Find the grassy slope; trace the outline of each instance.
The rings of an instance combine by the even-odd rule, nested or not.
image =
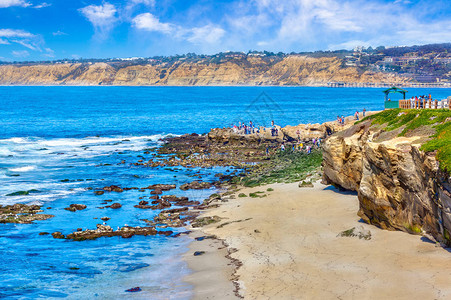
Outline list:
[[[440,163],[440,167],[445,170],[451,171],[451,110],[434,110],[430,109],[418,110],[409,110],[394,109],[390,110],[386,110],[377,114],[367,117],[363,120],[371,119],[373,124],[387,124],[385,130],[390,131],[405,126],[400,135],[401,136],[405,135],[409,132],[421,126],[429,126],[435,129],[435,134],[431,136],[431,140],[422,145],[421,150],[428,152],[433,151],[437,151],[437,159]]]
[[[260,185],[281,182],[288,183],[302,180],[309,176],[314,174],[320,167],[322,162],[322,153],[318,150],[313,150],[311,154],[307,154],[303,152],[294,152],[290,150],[282,152],[281,151],[272,156],[270,160],[264,162],[252,167],[246,175],[240,182],[245,186],[252,187]]]

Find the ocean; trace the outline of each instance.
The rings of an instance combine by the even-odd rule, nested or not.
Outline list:
[[[139,159],[151,159],[148,149],[160,146],[162,137],[187,133],[206,133],[212,128],[252,121],[258,125],[269,126],[272,121],[281,126],[335,120],[338,115],[351,115],[364,108],[368,111],[383,109],[383,89],[373,88],[253,87],[19,87],[1,86],[0,94],[0,205],[19,203],[35,203],[43,206],[44,213],[53,214],[54,218],[29,224],[0,224],[0,298],[17,299],[54,298],[83,299],[119,299],[125,297],[135,299],[190,299],[193,288],[182,281],[190,271],[180,257],[186,251],[190,239],[184,236],[135,236],[129,239],[115,237],[79,242],[55,239],[50,235],[39,235],[40,232],[60,232],[67,234],[79,229],[93,229],[102,222],[100,217],[109,217],[107,224],[115,228],[119,226],[146,226],[142,219],[151,219],[159,212],[134,208],[143,193],[136,190],[97,196],[90,190],[115,184],[124,187],[143,187],[158,183],[174,183],[178,186],[195,179],[196,172],[201,172],[203,179],[214,181],[214,173],[225,172],[224,168],[198,169],[168,168],[148,168],[131,164]],[[407,96],[430,94],[435,98],[441,99],[451,95],[451,89],[412,89]],[[203,200],[216,191],[212,188],[208,190],[190,191],[173,190],[171,194],[188,196],[192,200]],[[63,209],[73,203],[87,204],[87,209],[74,213]],[[100,209],[104,200],[122,203],[122,209]],[[137,286],[142,287],[142,292],[128,294],[125,290]],[[28,195],[6,196],[13,192],[35,190]],[[175,233],[185,231],[180,229],[172,229]]]

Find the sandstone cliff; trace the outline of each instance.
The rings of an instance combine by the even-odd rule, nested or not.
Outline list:
[[[449,172],[436,160],[436,152],[423,152],[420,147],[431,140],[431,136],[440,127],[446,134],[451,121],[451,111],[442,111],[440,117],[418,113],[410,111],[410,116],[404,116],[405,112],[394,111],[401,121],[388,124],[379,124],[370,119],[355,125],[344,131],[335,134],[326,140],[323,146],[324,151],[323,156],[323,180],[327,183],[349,190],[357,191],[360,204],[359,216],[365,221],[385,229],[394,230],[400,230],[412,233],[423,234],[440,242],[450,245],[451,219],[451,180]],[[427,125],[414,124],[415,120],[415,113],[417,118],[426,120]],[[408,122],[413,116],[413,121]]]
[[[227,59],[220,61],[201,59],[190,61],[179,60],[129,64],[113,62],[103,63],[46,64],[26,65],[6,65],[0,66],[0,84],[7,85],[172,85],[176,86],[181,85],[300,85],[317,86],[324,85],[331,81],[336,82],[357,83],[361,82],[384,83],[401,83],[407,80],[383,73],[366,72],[362,73],[353,67],[342,67],[342,60],[336,57],[328,58],[315,58],[297,55],[292,55],[281,58],[243,57],[236,59]]]

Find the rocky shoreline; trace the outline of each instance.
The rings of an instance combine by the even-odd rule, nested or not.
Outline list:
[[[434,133],[424,126],[402,137],[397,136],[402,128],[392,133],[382,125],[374,125],[371,116],[358,123],[351,117],[346,118],[345,126],[334,122],[278,127],[279,134],[275,136],[263,128],[251,134],[243,134],[231,128],[217,128],[204,135],[194,134],[166,138],[161,147],[147,150],[152,158],[144,159],[140,156],[134,161],[120,161],[117,165],[128,164],[135,167],[209,170],[213,167],[223,167],[226,172],[213,174],[198,170],[192,176],[195,180],[178,184],[170,182],[149,185],[144,187],[112,185],[102,187],[89,188],[93,194],[101,198],[107,195],[137,191],[143,193],[132,206],[138,210],[157,210],[158,214],[151,219],[140,219],[147,226],[129,226],[125,224],[115,230],[107,224],[109,217],[97,217],[105,223],[96,225],[94,229],[79,229],[67,234],[57,230],[50,235],[54,238],[80,242],[105,237],[115,237],[130,238],[136,235],[149,236],[159,235],[173,237],[188,235],[193,238],[193,252],[186,254],[194,264],[204,257],[215,256],[214,261],[218,260],[213,247],[224,249],[221,255],[228,258],[224,266],[228,270],[226,281],[216,282],[227,297],[233,299],[244,297],[239,270],[243,263],[233,255],[236,251],[229,241],[203,230],[214,226],[216,231],[250,222],[254,218],[228,219],[211,213],[242,199],[265,199],[274,191],[272,187],[242,193],[242,189],[253,188],[270,184],[296,184],[297,188],[313,188],[322,176],[324,183],[333,185],[341,189],[357,191],[360,204],[359,215],[364,221],[384,229],[394,229],[422,235],[446,246],[450,244],[451,220],[448,213],[451,201],[449,174],[440,168],[433,152],[422,152],[419,147]],[[50,219],[54,215],[44,214],[40,206],[34,205],[15,204],[10,206],[0,206],[0,223],[31,223],[35,221]],[[175,195],[170,191],[209,190],[214,188],[217,192],[202,201],[192,200],[185,196]],[[372,234],[355,226],[336,233],[340,237],[357,237],[364,240],[370,240]],[[97,209],[110,209],[120,212],[123,204],[107,199]],[[75,214],[82,213],[88,206],[82,203],[73,203],[64,209]],[[300,143],[311,148],[311,152],[296,149]],[[214,290],[203,295],[208,298],[215,296]],[[322,148],[311,141],[322,139]],[[251,234],[259,235],[262,231],[256,227]],[[176,234],[172,229],[185,228]],[[229,283],[233,284],[233,293],[230,293]],[[203,245],[208,245],[207,250],[202,250]],[[40,232],[43,236],[51,233]],[[282,152],[281,145],[287,149]],[[207,176],[210,180],[204,181]]]

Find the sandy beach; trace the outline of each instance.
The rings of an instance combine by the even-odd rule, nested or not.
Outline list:
[[[297,183],[287,184],[276,184],[238,191],[247,195],[251,192],[264,191],[267,196],[262,198],[236,197],[207,212],[203,216],[218,216],[223,218],[220,222],[206,226],[199,230],[195,229],[194,236],[215,235],[226,243],[230,249],[238,249],[229,256],[240,261],[242,265],[232,275],[234,265],[223,257],[228,253],[219,241],[208,239],[201,242],[194,241],[186,258],[194,272],[186,280],[195,285],[195,299],[235,299],[232,284],[225,279],[236,279],[240,287],[239,292],[245,299],[449,299],[451,295],[451,253],[425,238],[401,232],[387,231],[362,223],[357,215],[358,200],[355,194],[338,192],[335,188],[316,183],[314,188],[299,188]],[[341,232],[355,227],[371,231],[371,240],[338,236]],[[200,256],[193,256],[193,252],[199,250],[207,252]],[[268,193],[267,188],[275,189]]]

